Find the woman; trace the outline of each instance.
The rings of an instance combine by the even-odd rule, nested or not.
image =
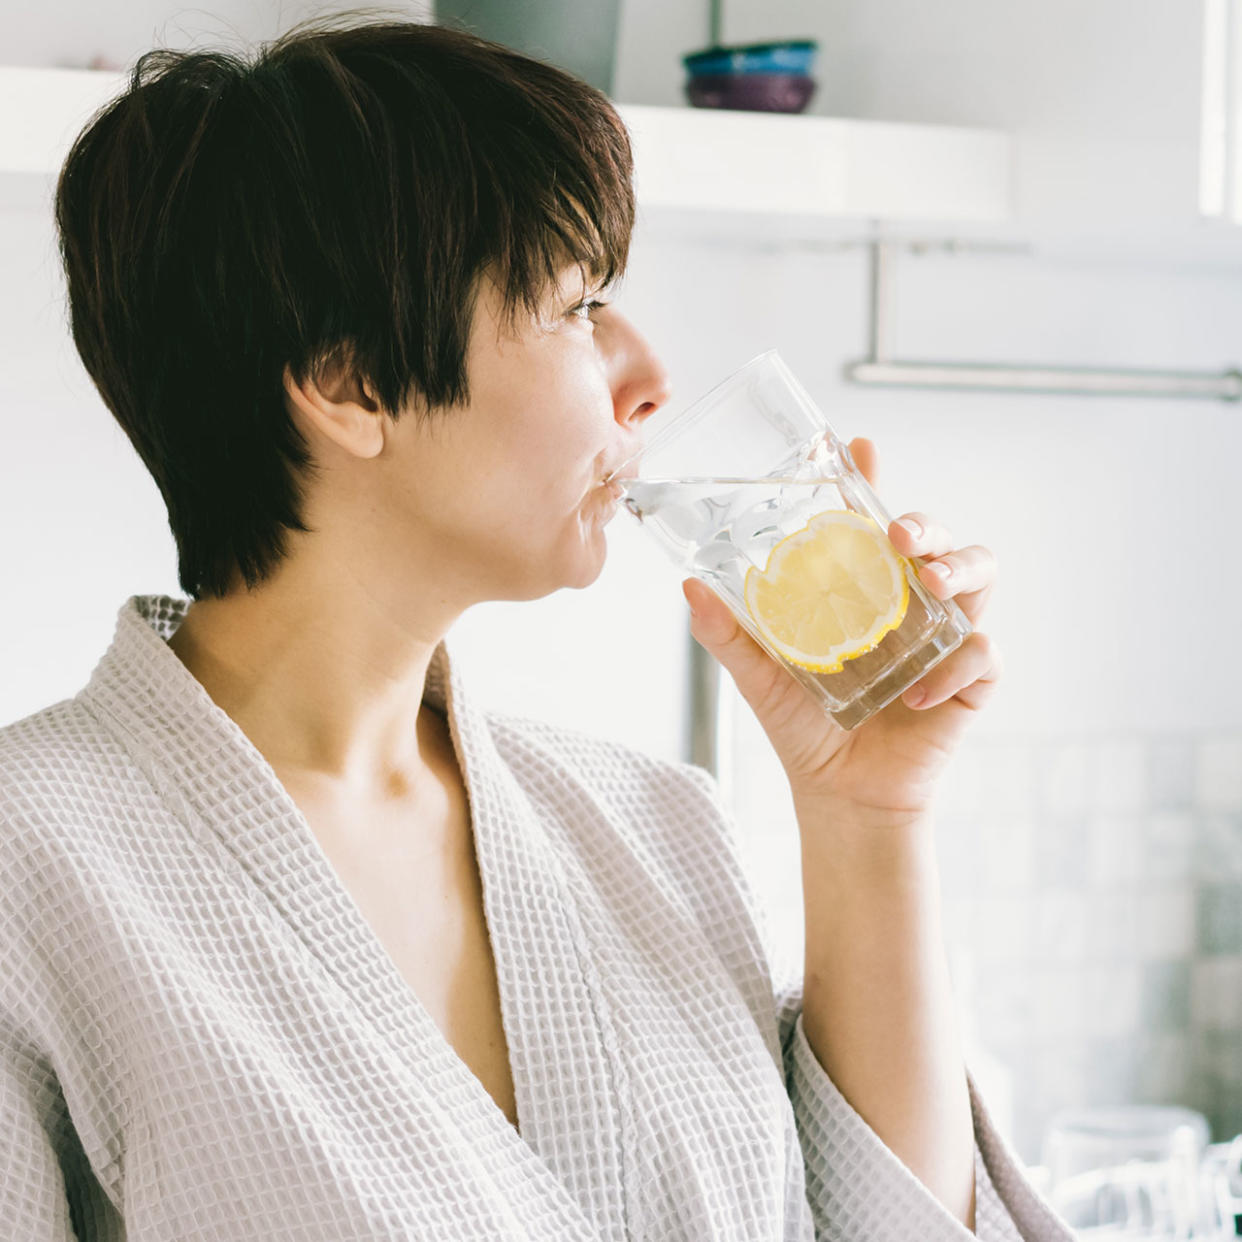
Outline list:
[[[555,726],[481,712],[443,640],[456,617],[480,600],[533,598],[598,577],[613,503],[601,480],[641,442],[642,423],[669,395],[666,371],[606,292],[625,265],[634,212],[627,135],[605,97],[555,69],[449,29],[346,19],[292,31],[249,64],[223,54],[154,52],[139,60],[127,91],[79,136],[62,171],[56,205],[76,345],[99,391],[155,478],[167,505],[186,599],[138,594],[121,606],[114,640],[80,694],[0,730],[0,847],[8,882],[0,932],[0,1218],[22,1242],[58,1239],[695,1239],[1068,1237],[1029,1189],[967,1085],[938,940],[929,804],[937,771],[998,673],[991,645],[977,636],[925,678],[923,702],[896,703],[851,735],[834,727],[699,583],[686,583],[695,634],[734,675],[785,764],[802,828],[808,934],[805,970],[780,971],[709,777]],[[992,558],[914,514],[891,533],[901,551],[933,557],[925,581],[976,616],[992,584]],[[871,445],[854,442],[863,469],[875,469]]]

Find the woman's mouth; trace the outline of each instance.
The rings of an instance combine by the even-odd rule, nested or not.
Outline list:
[[[618,482],[598,483],[591,495],[592,502],[598,501],[597,506],[593,504],[596,515],[596,519],[605,522],[610,521],[617,513],[624,490]]]

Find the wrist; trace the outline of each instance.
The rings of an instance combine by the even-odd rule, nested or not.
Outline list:
[[[933,817],[929,811],[911,811],[860,806],[849,801],[817,795],[813,798],[795,798],[794,808],[799,830],[804,874],[836,875],[844,885],[907,882],[921,886],[937,878]]]
[[[854,799],[822,792],[803,793],[793,790],[793,806],[800,829],[816,834],[827,833],[844,839],[842,843],[851,839],[875,845],[917,840],[932,833],[933,816],[929,807],[878,806],[860,803]]]

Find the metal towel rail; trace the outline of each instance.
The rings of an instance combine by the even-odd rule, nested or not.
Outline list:
[[[900,361],[891,357],[894,250],[899,243],[887,238],[870,240],[870,357],[845,365],[845,376],[856,383],[868,385],[1024,393],[1134,396],[1172,398],[1210,398],[1236,402],[1242,399],[1242,371],[1196,372],[1064,367],[1018,364],[949,363]]]

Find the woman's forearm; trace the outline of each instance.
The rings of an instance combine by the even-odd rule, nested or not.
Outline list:
[[[820,803],[798,807],[806,920],[806,944],[803,1023],[809,1045],[840,1091],[880,1138],[950,1211],[970,1229],[974,1226],[974,1137],[964,1065],[942,936],[938,878],[932,829],[928,818],[879,817],[839,805]]]

